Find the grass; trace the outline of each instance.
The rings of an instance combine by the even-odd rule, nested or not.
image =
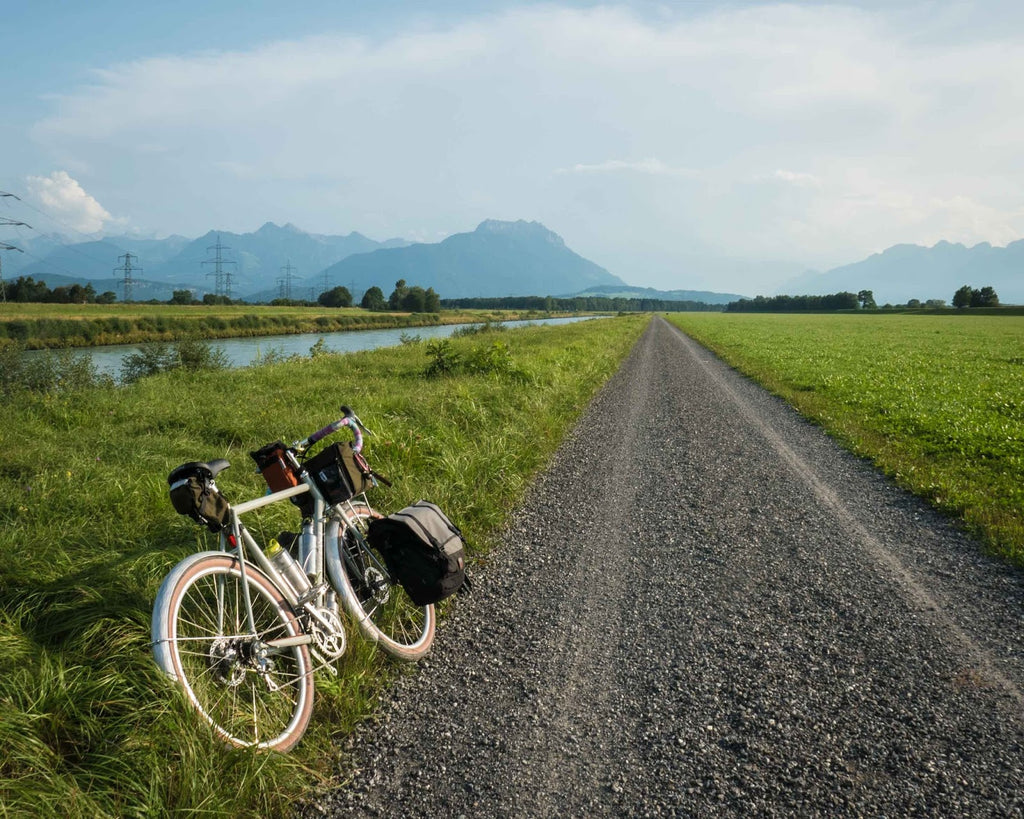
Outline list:
[[[775,315],[677,314],[668,319],[729,363],[781,396],[855,452],[871,460],[904,487],[930,500],[938,508],[962,518],[998,555],[1024,567],[1024,317],[1009,315]]]
[[[423,376],[431,360],[424,343],[347,355],[331,355],[231,371],[163,373],[122,388],[19,395],[0,408],[0,536],[5,547],[0,567],[0,816],[126,816],[201,813],[216,815],[279,815],[337,765],[337,741],[374,710],[375,697],[397,668],[354,634],[335,678],[319,674],[312,726],[296,752],[287,756],[232,750],[221,745],[156,669],[148,646],[151,608],[160,580],[179,559],[206,545],[204,532],[174,512],[167,497],[166,474],[182,461],[227,457],[234,465],[217,481],[229,498],[244,499],[264,492],[247,452],[271,441],[299,438],[333,419],[341,403],[352,405],[375,434],[367,443],[367,458],[396,485],[374,491],[372,502],[386,512],[423,496],[440,504],[466,532],[475,562],[482,563],[493,536],[595,391],[618,367],[647,321],[637,316],[501,332],[502,367],[434,378]],[[453,350],[468,361],[493,341],[484,335],[452,340]],[[297,522],[297,513],[283,506],[261,520],[268,533]]]
[[[20,303],[0,303],[0,350],[6,345],[17,345],[30,349],[61,348],[174,341],[189,338],[206,339],[298,333],[312,333],[381,328],[408,327],[551,316],[533,311],[447,310],[440,313],[371,312],[360,308],[292,307],[261,305],[84,304],[80,305]]]

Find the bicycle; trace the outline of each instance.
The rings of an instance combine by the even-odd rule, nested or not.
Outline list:
[[[434,605],[416,606],[392,578],[382,555],[365,538],[370,519],[382,517],[366,500],[365,490],[343,498],[324,485],[324,473],[306,467],[316,459],[307,459],[310,447],[346,426],[353,434],[352,451],[361,458],[365,426],[346,406],[342,418],[282,450],[283,466],[291,473],[296,484],[252,500],[229,505],[213,528],[219,528],[219,550],[194,553],[177,564],[163,581],[153,606],[152,641],[155,661],[165,674],[182,686],[189,701],[222,739],[235,746],[289,751],[300,740],[309,723],[313,706],[315,670],[326,669],[336,674],[334,664],[346,650],[346,630],[340,611],[343,607],[362,635],[396,658],[413,662],[428,653],[435,635]],[[261,548],[241,517],[273,504],[296,500],[303,505],[304,519],[296,558],[274,538]],[[231,464],[220,459],[183,465],[172,476],[190,467],[189,475],[197,474],[205,498],[221,499],[214,479]],[[377,475],[362,460],[373,486]]]

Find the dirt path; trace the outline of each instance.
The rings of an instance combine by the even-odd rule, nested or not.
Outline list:
[[[441,626],[432,657],[391,691],[380,722],[366,726],[352,744],[355,778],[305,806],[304,816],[883,815],[1024,815],[1024,576],[979,556],[979,548],[920,502],[898,490],[754,384],[739,376],[660,319],[655,319],[621,371],[604,389],[529,498],[498,552],[476,574],[476,589]]]

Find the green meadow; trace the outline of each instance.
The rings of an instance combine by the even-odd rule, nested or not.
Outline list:
[[[593,394],[618,367],[648,322],[644,315],[484,333],[347,355],[326,354],[235,370],[165,372],[122,387],[8,394],[0,411],[0,540],[4,545],[0,568],[0,816],[134,816],[194,813],[221,815],[279,815],[337,768],[340,740],[373,710],[376,696],[394,674],[408,673],[352,634],[337,677],[319,673],[312,726],[297,750],[288,756],[226,749],[210,734],[152,663],[149,633],[152,603],[163,576],[191,551],[212,547],[203,531],[175,513],[168,500],[166,476],[180,462],[227,457],[233,464],[217,481],[229,499],[247,499],[265,491],[247,452],[276,439],[297,440],[337,417],[342,402],[353,407],[374,433],[365,449],[369,462],[395,485],[374,490],[370,501],[387,513],[423,496],[440,504],[466,532],[476,564],[481,566],[496,532]],[[298,522],[297,513],[286,503],[256,523],[268,533]]]
[[[937,507],[963,519],[997,553],[1024,567],[1024,316],[875,314],[827,315],[674,314],[668,319],[741,371],[771,389],[858,454],[868,458],[905,487],[929,499]]]

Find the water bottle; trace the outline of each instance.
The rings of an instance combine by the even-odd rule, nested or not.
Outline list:
[[[310,576],[316,576],[320,564],[319,545],[312,521],[303,522],[299,543],[299,561],[306,574]]]
[[[310,590],[311,585],[309,580],[299,564],[288,551],[283,548],[277,539],[272,538],[264,554],[275,568],[290,585],[295,593],[300,597]]]

